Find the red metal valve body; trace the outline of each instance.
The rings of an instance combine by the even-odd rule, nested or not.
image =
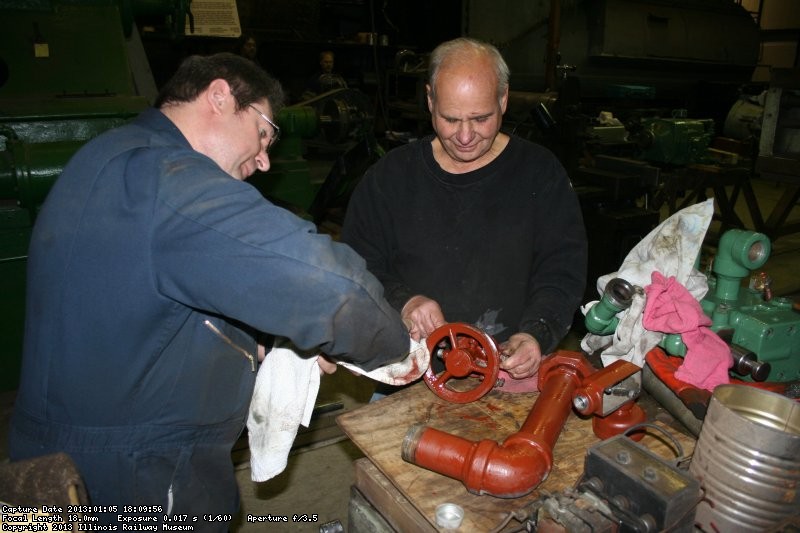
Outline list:
[[[520,430],[506,439],[502,444],[489,440],[476,442],[419,425],[411,427],[404,440],[402,454],[404,460],[463,482],[469,492],[513,499],[527,494],[548,477],[552,464],[552,449],[571,411],[573,393],[594,369],[581,353],[560,351],[543,360],[539,372],[540,394]]]

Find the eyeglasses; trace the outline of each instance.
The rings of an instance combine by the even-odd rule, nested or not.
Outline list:
[[[268,153],[273,145],[280,139],[280,127],[271,120],[263,113],[250,103],[249,107],[256,111],[272,128],[273,130],[272,136],[267,146],[266,151]]]

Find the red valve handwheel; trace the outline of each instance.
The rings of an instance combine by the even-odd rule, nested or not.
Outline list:
[[[427,338],[427,345],[432,359],[439,356],[445,364],[445,370],[437,376],[430,366],[423,376],[429,388],[439,397],[455,403],[468,403],[479,399],[494,387],[499,373],[499,351],[493,338],[475,327],[462,323],[449,323],[438,328]],[[461,379],[469,377],[481,377],[478,385],[469,390],[459,391],[446,384],[452,379]]]

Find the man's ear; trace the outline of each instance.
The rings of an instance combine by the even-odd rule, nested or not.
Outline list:
[[[501,97],[500,100],[501,114],[505,114],[507,107],[508,100],[509,94],[509,90],[508,85],[505,89],[504,93]]]
[[[221,113],[225,106],[231,102],[233,98],[229,84],[223,79],[214,79],[209,85],[205,92],[205,98],[213,113]]]
[[[429,112],[433,113],[432,93],[430,84],[426,84],[425,86],[426,90],[426,96]]]

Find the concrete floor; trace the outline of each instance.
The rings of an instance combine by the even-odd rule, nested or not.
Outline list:
[[[347,531],[349,491],[354,479],[352,462],[363,455],[341,432],[335,424],[335,417],[367,402],[374,388],[370,381],[341,369],[335,375],[323,377],[317,405],[332,409],[312,421],[312,430],[300,431],[286,471],[272,480],[262,483],[251,482],[246,446],[238,447],[234,455],[242,498],[242,510],[232,526],[230,531],[244,533],[259,531],[287,532],[292,531],[317,532],[322,524],[338,520]],[[782,237],[773,242],[773,253],[764,268],[773,279],[773,290],[776,295],[792,295],[800,300],[800,277],[796,274],[800,262],[800,233]],[[7,460],[5,432],[13,404],[14,392],[0,393],[0,462]],[[775,184],[766,182],[755,182],[756,192],[763,209],[774,204],[783,189]],[[247,523],[245,518],[248,513],[255,515],[285,516],[290,521],[285,524],[271,523],[267,527],[262,523]],[[317,515],[317,522],[292,522],[293,515]],[[745,222],[749,224],[749,217],[741,199],[736,208]],[[562,348],[575,350],[578,337],[571,336]],[[798,220],[796,208],[790,220]],[[713,223],[710,232],[719,224]]]

